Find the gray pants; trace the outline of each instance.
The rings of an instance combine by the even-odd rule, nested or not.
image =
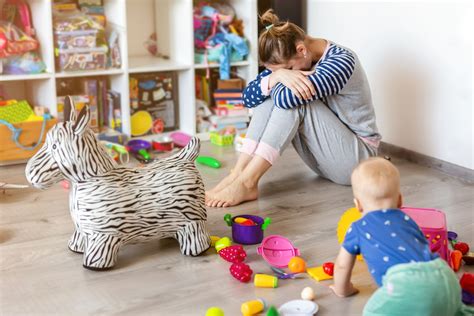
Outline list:
[[[246,137],[257,142],[262,142],[276,149],[280,154],[284,151],[291,141],[295,149],[304,162],[308,166],[319,175],[339,184],[349,185],[353,168],[362,160],[377,155],[377,150],[369,146],[358,137],[344,124],[338,118],[325,104],[318,100],[294,109],[286,110],[275,107],[270,98],[255,108],[253,114]]]

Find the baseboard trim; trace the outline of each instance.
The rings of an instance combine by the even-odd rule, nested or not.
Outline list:
[[[391,156],[403,159],[428,167],[432,168],[447,174],[454,177],[459,178],[470,183],[474,183],[474,170],[460,166],[429,156],[391,144],[382,142],[379,148],[379,154]]]

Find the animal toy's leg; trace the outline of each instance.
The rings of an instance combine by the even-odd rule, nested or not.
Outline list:
[[[88,269],[95,270],[104,270],[112,268],[115,264],[120,246],[121,246],[121,239],[114,235],[103,234],[97,233],[87,234],[85,237],[85,250],[83,260],[83,266]]]
[[[191,221],[176,232],[176,238],[179,242],[181,251],[183,255],[187,255],[196,256],[209,249],[211,243],[209,233],[205,221]]]
[[[68,248],[72,251],[78,253],[83,253],[84,251],[84,238],[82,234],[76,228],[68,243]]]

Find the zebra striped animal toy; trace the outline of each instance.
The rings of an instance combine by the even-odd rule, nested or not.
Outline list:
[[[179,243],[182,254],[196,256],[210,248],[210,239],[206,224],[207,215],[204,202],[205,194],[203,182],[194,162],[199,152],[200,144],[198,138],[192,138],[188,145],[174,156],[151,163],[142,168],[133,168],[119,167],[97,140],[92,130],[88,128],[90,115],[88,107],[84,107],[79,114],[77,120],[71,98],[66,97],[64,113],[65,121],[58,123],[48,132],[44,146],[28,161],[26,168],[26,177],[34,187],[44,189],[63,179],[69,180],[72,184],[69,198],[71,215],[75,225],[75,231],[69,241],[68,246],[70,250],[83,254],[83,266],[88,269],[99,270],[112,268],[115,264],[120,247],[126,244],[170,237],[176,239]]]

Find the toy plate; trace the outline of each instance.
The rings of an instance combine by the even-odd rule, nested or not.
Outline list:
[[[279,310],[280,316],[311,316],[317,313],[320,307],[314,302],[306,300],[292,300],[280,306]]]
[[[287,267],[289,262],[291,258],[300,254],[299,249],[293,247],[292,243],[286,238],[282,236],[276,235],[272,235],[267,237],[262,241],[261,246],[257,248],[257,252],[271,265],[275,267],[282,268]]]

